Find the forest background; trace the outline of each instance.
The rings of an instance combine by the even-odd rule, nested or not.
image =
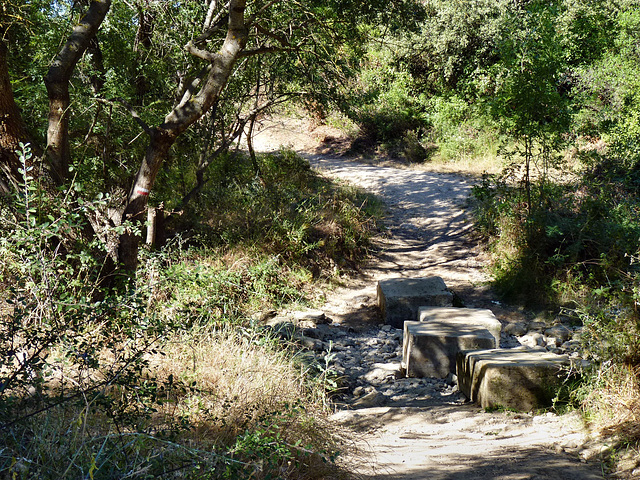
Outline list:
[[[393,155],[414,163],[501,165],[500,173],[482,175],[473,193],[476,226],[492,253],[495,288],[507,299],[584,325],[583,351],[593,367],[567,401],[590,416],[607,416],[604,427],[632,448],[638,441],[640,338],[639,218],[640,158],[640,12],[637,1],[437,1],[350,2],[346,0],[193,2],[82,0],[74,2],[8,0],[0,8],[0,228],[2,341],[0,348],[1,471],[17,478],[111,478],[115,477],[290,478],[348,475],[335,457],[342,447],[324,415],[339,383],[327,366],[310,361],[299,348],[259,329],[254,314],[289,304],[314,304],[313,286],[339,277],[364,259],[382,207],[369,195],[319,178],[293,151],[257,156],[250,141],[257,121],[271,112],[301,112],[352,132],[350,153],[370,156]],[[248,152],[236,147],[245,135]]]

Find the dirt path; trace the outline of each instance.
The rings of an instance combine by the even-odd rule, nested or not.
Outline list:
[[[355,432],[359,449],[369,455],[352,459],[362,479],[447,480],[477,479],[486,480],[575,480],[603,478],[599,461],[600,445],[591,442],[577,414],[561,416],[550,414],[536,416],[506,412],[485,412],[471,404],[465,403],[461,395],[443,381],[391,380],[387,377],[375,384],[378,389],[393,386],[387,398],[374,389],[381,407],[346,398],[344,408],[336,412],[333,419]],[[491,308],[503,323],[521,321],[525,314],[502,306],[495,300],[485,283],[487,278],[481,267],[487,261],[472,240],[472,230],[464,205],[472,185],[471,181],[459,175],[413,171],[409,169],[361,164],[314,153],[321,144],[296,123],[282,125],[273,124],[256,137],[257,149],[265,150],[276,148],[280,144],[291,144],[308,157],[313,166],[325,175],[353,183],[380,196],[388,206],[387,233],[375,239],[377,254],[366,267],[361,277],[328,295],[323,311],[344,329],[348,327],[360,331],[361,336],[344,345],[365,345],[362,334],[384,338],[376,308],[376,282],[382,278],[440,276],[467,307]],[[411,402],[421,392],[425,392],[422,403]],[[405,389],[399,395],[397,388],[402,381]],[[373,369],[378,363],[370,363],[365,369]]]
[[[361,290],[350,285],[348,290],[329,299],[328,309],[336,316],[341,313],[336,302],[351,291],[356,298],[368,294],[375,295],[375,285],[378,280],[393,277],[441,276],[448,287],[464,299],[466,306],[473,307],[478,302],[486,301],[485,296],[478,294],[487,290],[485,286],[487,279],[481,268],[485,258],[471,240],[471,228],[464,205],[471,189],[471,182],[459,175],[422,172],[385,166],[367,165],[319,155],[308,155],[312,166],[328,176],[350,182],[379,196],[386,204],[388,212],[384,222],[388,232],[373,239],[377,254],[366,267],[363,276]]]

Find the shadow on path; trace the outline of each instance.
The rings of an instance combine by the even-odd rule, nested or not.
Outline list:
[[[464,454],[464,445],[458,445],[455,452],[446,452],[447,462],[439,465],[437,454],[432,461],[424,462],[421,466],[420,461],[413,462],[400,472],[389,471],[360,476],[362,480],[485,480],[595,480],[604,478],[597,470],[588,470],[573,458],[566,454],[560,454],[538,448],[507,448],[478,457],[470,457]]]

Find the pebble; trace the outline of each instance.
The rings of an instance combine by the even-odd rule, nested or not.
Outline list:
[[[562,342],[559,338],[553,337],[544,337],[544,341],[548,349],[554,348],[562,344]]]
[[[352,404],[354,407],[367,408],[383,406],[386,402],[385,396],[376,390],[373,391],[355,400]]]
[[[361,395],[365,394],[365,390],[363,386],[357,386],[353,391],[353,396],[357,398],[358,397],[363,396]]]
[[[544,338],[542,334],[537,332],[530,332],[525,335],[518,338],[520,344],[524,345],[528,347],[533,348],[539,346],[544,346],[545,342]]]
[[[311,311],[293,312],[293,318],[298,322],[312,322],[316,324],[327,324],[332,323],[332,320],[326,316],[324,312],[319,310],[309,310]]]
[[[545,330],[544,334],[548,337],[556,338],[558,342],[558,345],[563,343],[567,341],[572,334],[572,331],[567,327],[561,324],[559,324]]]
[[[346,403],[352,408],[367,408],[383,406],[393,402],[407,403],[415,400],[426,401],[433,398],[451,395],[453,401],[458,402],[462,398],[458,395],[455,375],[451,375],[445,379],[433,378],[405,378],[401,363],[403,330],[387,325],[379,325],[366,332],[349,332],[337,326],[317,325],[321,332],[314,332],[305,329],[302,343],[314,352],[319,362],[323,363],[330,345],[332,355],[328,368],[345,378],[345,388],[336,400]],[[317,351],[321,341],[326,348],[323,352]]]
[[[541,332],[546,329],[547,325],[545,322],[538,321],[534,321],[529,324],[529,331]]]

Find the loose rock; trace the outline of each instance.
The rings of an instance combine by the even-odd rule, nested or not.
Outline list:
[[[545,336],[557,338],[559,343],[560,344],[567,341],[573,332],[568,328],[561,324],[559,324],[545,330]]]
[[[526,324],[521,322],[513,323],[508,324],[503,328],[503,332],[508,335],[521,336],[525,335],[528,331]]]

